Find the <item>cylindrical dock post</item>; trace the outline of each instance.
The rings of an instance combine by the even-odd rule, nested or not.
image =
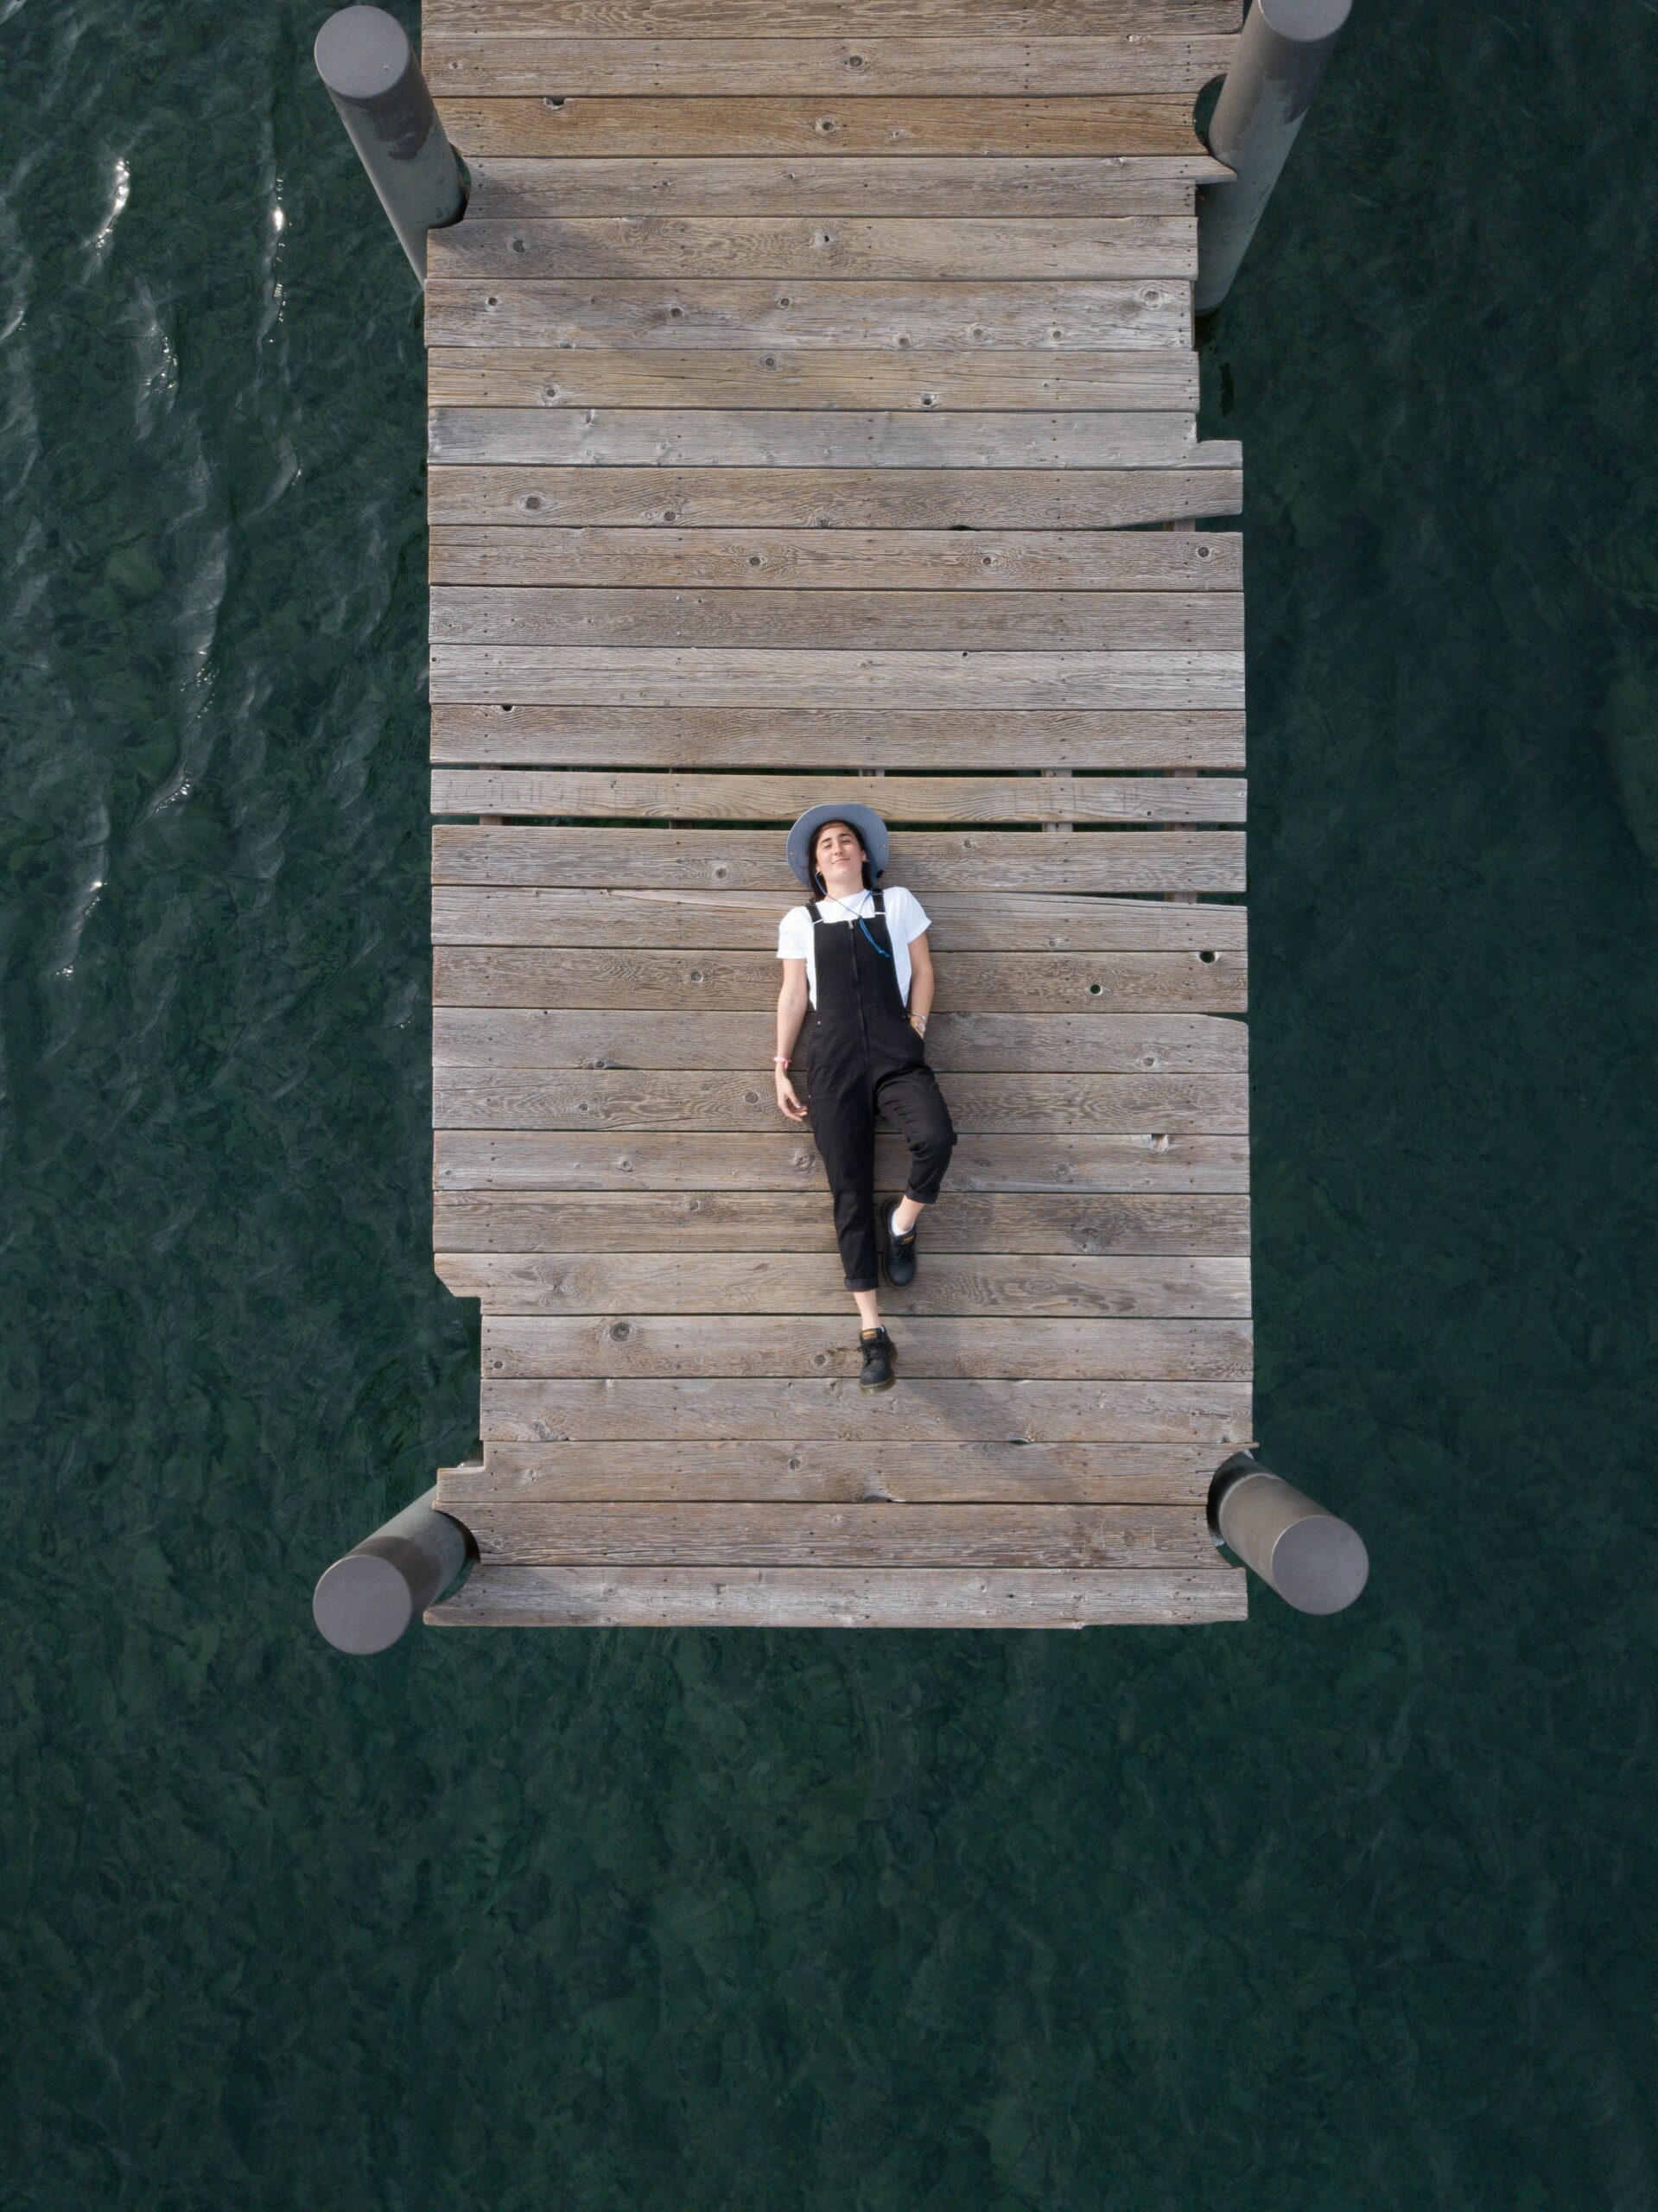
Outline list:
[[[406,35],[399,23],[381,8],[355,4],[339,10],[324,23],[314,44],[315,65],[417,276],[425,281],[427,231],[457,221],[464,209],[466,195],[461,173]]]
[[[1194,304],[1198,315],[1212,311],[1227,295],[1299,129],[1305,111],[1350,10],[1351,0],[1254,0],[1207,134],[1211,152],[1236,173],[1236,181],[1204,187],[1198,208],[1198,270]]]
[[[428,1605],[432,1604],[458,1575],[467,1557],[467,1540],[461,1524],[435,1509],[435,1486],[327,1568],[316,1585],[313,1604],[314,1622],[326,1640],[338,1649],[356,1656],[370,1656],[391,1647]]]
[[[1210,1532],[1295,1609],[1312,1614],[1330,1614],[1347,1608],[1361,1595],[1369,1576],[1368,1549],[1356,1530],[1263,1466],[1247,1451],[1234,1454],[1217,1470],[1209,1495]]]

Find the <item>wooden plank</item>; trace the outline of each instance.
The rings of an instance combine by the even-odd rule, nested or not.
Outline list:
[[[601,529],[452,528],[440,525],[430,533],[432,583],[473,587],[625,587],[647,581],[657,588],[938,592],[967,589],[994,598],[1017,593],[1238,594],[1242,588],[1241,540],[1237,532],[842,531],[651,530]],[[789,759],[800,757],[791,730]]]
[[[454,1130],[442,1128],[435,1141],[435,1186],[441,1190],[779,1190],[823,1187],[823,1168],[809,1135],[782,1129],[723,1135]],[[1248,1185],[1248,1141],[1233,1135],[1159,1132],[964,1136],[951,1161],[950,1192],[1243,1192]],[[884,1187],[902,1185],[908,1157],[898,1135],[882,1132],[877,1142],[876,1175]]]
[[[839,37],[861,34],[918,37],[1060,36],[1136,34],[1195,38],[1237,31],[1238,0],[426,0],[422,18],[424,37],[485,36],[632,37],[669,40],[688,37]]]
[[[948,351],[1049,346],[1060,350],[1190,349],[1192,344],[1190,284],[1162,278],[930,283],[894,280],[790,280],[785,287],[764,279],[701,280],[686,283],[619,279],[498,283],[470,278],[433,278],[425,289],[427,342],[486,346],[707,347],[722,351],[744,344],[861,350],[899,345]]]
[[[439,1626],[944,1628],[1076,1628],[1089,1625],[1195,1624],[1244,1619],[1247,1615],[1246,1578],[1240,1570],[1117,1569],[1062,1572],[1022,1570],[591,1567],[492,1565],[476,1568],[454,1595],[425,1612],[426,1624]]]
[[[1229,181],[1233,172],[1202,150],[1178,155],[982,160],[869,156],[852,162],[835,158],[556,158],[472,157],[469,217],[500,220],[634,215],[644,210],[669,214],[951,217],[1012,215],[1070,217],[1191,213],[1197,182]]]
[[[861,1359],[854,1317],[670,1315],[485,1317],[481,1370],[486,1385],[594,1377],[842,1377],[855,1385]],[[1247,1319],[950,1318],[906,1314],[893,1320],[900,1372],[906,1380],[958,1380],[979,1386],[994,1380],[1073,1382],[1133,1380],[1229,1382],[1248,1377],[1252,1326]]]
[[[1242,652],[1189,649],[1155,651],[914,651],[524,645],[435,643],[431,649],[431,696],[435,702],[501,699],[551,703],[804,707],[835,696],[856,710],[949,706],[1020,708],[1229,709],[1242,704]]]
[[[433,1122],[444,1128],[765,1131],[777,1128],[772,1088],[758,1070],[729,1073],[578,1070],[484,1071],[445,1067],[434,1073]],[[954,1123],[962,1135],[1066,1134],[1134,1128],[1163,1134],[1241,1134],[1248,1129],[1247,1082],[1242,1076],[958,1074],[950,1077],[950,1104]]]
[[[438,769],[432,773],[431,809],[439,815],[746,821],[789,820],[812,804],[844,797],[843,779],[762,775],[645,775],[598,772]],[[1233,823],[1244,819],[1245,788],[1242,779],[1156,774],[1121,779],[1064,774],[1039,778],[886,777],[882,795],[882,811],[891,822],[1026,823],[1061,818],[1109,823],[1166,822]]]
[[[735,1451],[727,1443],[492,1445],[485,1459],[438,1472],[439,1506],[460,1512],[473,1503],[594,1502],[717,1502],[751,1498],[810,1503],[902,1502],[1204,1505],[1214,1472],[1212,1454],[1206,1447],[1152,1444],[1041,1446],[977,1442],[917,1446],[880,1441],[850,1462],[842,1452],[821,1446],[754,1439]]]
[[[1195,95],[1206,82],[1226,74],[1236,46],[1233,36],[919,37],[659,37],[426,36],[422,67],[435,93],[451,99],[651,94],[723,98],[739,86],[746,95],[906,96],[1106,95],[1150,92]]]
[[[928,218],[791,216],[663,216],[653,213],[492,222],[475,218],[429,234],[429,273],[434,276],[512,281],[582,277],[664,279],[677,283],[706,277],[948,279],[1153,277],[1193,279],[1197,272],[1196,215],[1063,217]]]
[[[1177,1567],[1214,1572],[1215,1549],[1202,1509],[1188,1506],[966,1503],[899,1504],[537,1503],[471,1504],[465,1521],[484,1562],[568,1563],[600,1567],[667,1565],[903,1567],[958,1567],[1083,1569]]]
[[[435,645],[541,647],[708,648],[726,651],[959,653],[966,639],[975,652],[1042,653],[1062,651],[1242,655],[1243,638],[1242,593],[1181,592],[981,592],[967,600],[956,592],[778,589],[766,594],[718,589],[432,587],[429,632]],[[648,542],[640,548],[639,569],[648,574]]]
[[[636,1014],[630,1010],[530,1011],[437,1006],[433,1017],[434,1066],[579,1066],[766,1070],[775,1026],[767,1014]],[[1241,1072],[1245,1062],[1247,1027],[1236,1018],[1188,1014],[990,1015],[941,1014],[928,1029],[928,1058],[938,1071],[1106,1072],[1159,1068],[1174,1073]]]
[[[1205,463],[1181,468],[1070,471],[670,469],[524,468],[432,466],[428,480],[429,519],[435,524],[507,524],[521,527],[721,528],[754,526],[775,530],[1090,531],[1238,512],[1242,496],[1241,471]]]
[[[820,1193],[804,1192],[776,1193],[441,1193],[434,1198],[435,1236],[441,1275],[447,1254],[565,1250],[829,1254],[835,1249],[832,1221]],[[1242,1196],[1166,1194],[985,1196],[962,1192],[928,1224],[928,1253],[1013,1253],[1246,1257],[1249,1250],[1248,1206]]]
[[[830,102],[808,95],[467,99],[440,94],[437,111],[453,143],[464,158],[647,156],[855,157],[894,155],[969,157],[1183,154],[1204,150],[1193,128],[1191,96],[1141,92],[1113,95],[983,98],[857,98]]]
[[[1026,410],[982,414],[768,409],[691,409],[461,408],[435,410],[429,421],[429,452],[432,461],[454,465],[823,468],[827,467],[1048,469],[1237,466],[1239,448],[1226,441],[1197,442],[1191,417],[1166,410],[1128,415],[1095,411],[1058,414]]]
[[[781,910],[777,898],[763,893],[679,891],[474,889],[440,887],[433,892],[432,933],[435,943],[706,950],[759,950],[774,957]],[[1246,911],[1240,906],[1124,899],[1071,899],[943,893],[929,897],[927,909],[938,946],[950,950],[1116,952],[1142,950],[1246,953]]]
[[[448,1255],[444,1281],[454,1296],[480,1299],[486,1313],[683,1313],[831,1314],[844,1322],[848,1299],[834,1269],[819,1254],[562,1253]],[[1250,1312],[1249,1262],[1245,1258],[978,1255],[934,1254],[931,1249],[913,1286],[882,1294],[897,1314],[1073,1318],[1243,1318]]]
[[[781,975],[775,953],[685,953],[632,949],[439,947],[435,956],[433,999],[435,1005],[513,1007],[626,1007],[632,1012],[769,1011],[776,1003]],[[1191,951],[1083,954],[975,953],[941,950],[937,963],[940,989],[933,1008],[938,1014],[994,1006],[1001,1013],[1240,1013],[1246,1009],[1246,969],[1241,956],[1220,955],[1207,962]]]
[[[1243,890],[1243,838],[1235,830],[1083,830],[1064,841],[1022,831],[905,831],[895,840],[890,880],[903,882],[926,900],[941,893],[1128,893],[1165,892],[1233,893]],[[439,824],[433,829],[433,879],[438,884],[660,890],[761,890],[799,894],[784,859],[783,841],[772,831],[718,830],[472,827]]]
[[[801,1441],[897,1440],[958,1442],[964,1437],[1046,1442],[1197,1442],[1231,1448],[1249,1426],[1248,1382],[1171,1378],[1072,1382],[916,1378],[887,1393],[868,1393],[844,1377],[742,1376],[504,1381],[485,1376],[482,1386],[482,1435],[486,1441],[746,1440],[786,1437]]]

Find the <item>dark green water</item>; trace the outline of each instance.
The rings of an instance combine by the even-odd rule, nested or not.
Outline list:
[[[1653,1991],[1654,896],[1658,852],[1658,402],[1651,373],[1656,10],[1644,0],[1459,8],[1365,0],[1208,357],[1213,422],[1248,450],[1260,1432],[1273,1457],[1366,1530],[1375,1577],[1354,1614],[1320,1624],[1261,1599],[1247,1630],[1040,1637],[421,1635],[372,1665],[330,1656],[307,1618],[314,1573],[472,1440],[476,1371],[467,1319],[429,1275],[420,356],[414,289],[308,67],[317,6],[0,0],[0,503],[3,503],[4,1236],[4,2206],[23,2212],[1633,2212],[1658,2204]]]

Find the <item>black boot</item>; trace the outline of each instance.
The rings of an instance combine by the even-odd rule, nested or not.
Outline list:
[[[899,1236],[892,1229],[893,1208],[887,1208],[885,1217],[886,1232],[885,1258],[885,1270],[887,1280],[893,1286],[901,1287],[913,1282],[917,1271],[917,1233],[918,1220],[905,1235]]]
[[[880,1326],[861,1332],[862,1366],[860,1379],[861,1389],[869,1391],[884,1390],[893,1386],[895,1377],[893,1346],[885,1327]]]

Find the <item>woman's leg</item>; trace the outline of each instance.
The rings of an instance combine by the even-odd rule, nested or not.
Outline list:
[[[865,1296],[873,1301],[879,1283],[879,1255],[876,1238],[873,1185],[874,1107],[866,1082],[849,1081],[840,1084],[814,1083],[809,1101],[811,1130],[832,1193],[835,1232],[847,1287],[857,1299],[862,1313]]]
[[[956,1143],[956,1134],[949,1110],[931,1069],[924,1065],[899,1071],[884,1081],[879,1092],[879,1109],[903,1135],[912,1155],[905,1193],[894,1211],[894,1225],[899,1234],[907,1234],[924,1207],[936,1201]]]

